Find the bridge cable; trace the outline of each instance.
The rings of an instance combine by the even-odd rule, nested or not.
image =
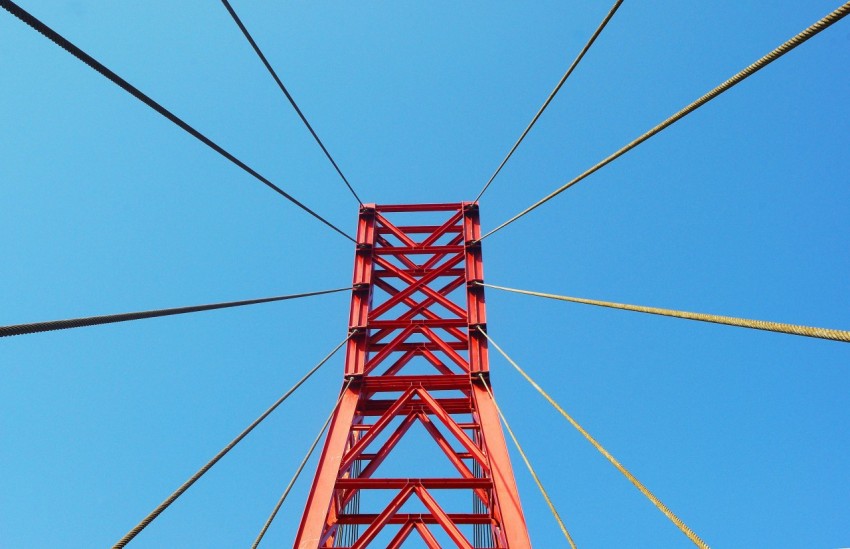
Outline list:
[[[850,13],[850,1],[846,3],[784,43],[676,113],[565,184],[482,236],[478,240],[482,240],[529,213],[624,154],[663,130],[742,81],[835,23]]]
[[[491,184],[511,157],[541,115],[569,77],[613,16],[624,0],[617,0],[578,55],[574,60],[566,72],[540,108],[514,145],[485,185],[473,202],[478,202]]]
[[[322,142],[276,73],[235,11],[227,0],[222,0],[223,4],[268,71],[288,100],[323,152],[359,204],[363,207],[363,203]]]
[[[517,289],[476,282],[479,285],[510,292],[564,301],[664,316],[740,327],[844,342],[850,342],[850,331],[805,326],[767,321],[746,319],[733,317],[635,305],[581,298]]]
[[[304,458],[301,462],[296,471],[255,540],[252,545],[251,549],[257,549],[260,543],[277,514],[285,500],[307,463],[340,405],[347,391],[353,380],[353,377],[349,377],[337,401],[330,414],[317,435]]]
[[[506,418],[498,406],[488,383],[483,374],[479,373],[478,376],[484,385],[501,419],[513,442],[520,454],[526,466],[542,494],[550,510],[558,523],[560,528],[570,545],[572,549],[577,549],[575,544],[571,536],[567,530],[554,505],[534,470],[518,441]]]
[[[350,287],[312,292],[238,301],[172,308],[86,317],[4,326],[0,326],[0,337],[15,336],[50,331],[114,323],[158,317],[258,304],[326,294],[350,290]]]
[[[336,232],[354,242],[354,239],[320,215],[263,176],[157,102],[112,71],[28,12],[10,0],[0,0],[0,6],[87,65],[129,93],[240,168],[306,212]]]
[[[112,549],[122,549],[200,478],[268,416],[317,371],[355,334],[353,330],[349,335],[293,386],[261,415],[190,478],[114,545]]]
[[[613,465],[642,493],[684,533],[694,544],[702,549],[707,549],[710,547],[680,519],[621,464],[549,396],[523,369],[519,367],[491,337],[479,327],[478,329],[509,363],[578,431]]]

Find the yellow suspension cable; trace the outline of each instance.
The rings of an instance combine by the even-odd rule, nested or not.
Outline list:
[[[482,374],[478,375],[484,385],[507,431],[520,454],[526,466],[533,478],[564,535],[569,543],[572,549],[577,549],[576,545],[554,506],[554,505],[543,486],[526,455],[513,432],[504,415],[498,406],[488,383]]]
[[[352,382],[353,378],[349,378],[342,390],[339,397],[332,410],[296,471],[274,508],[252,545],[251,549],[257,549],[259,545],[276,516],[295,483],[303,470],[316,447],[321,440],[322,436],[330,423],[348,389]]]
[[[478,327],[478,329],[509,363],[578,431],[613,465],[642,493],[663,513],[698,547],[702,549],[709,549],[709,546],[680,519],[621,464],[566,412],[520,367],[509,357],[489,335]]]
[[[273,404],[261,415],[191,477],[115,544],[112,549],[122,549],[186,491],[210,469],[273,412],[292,394],[299,388],[331,358],[354,335],[355,331],[351,331],[349,335],[306,374],[290,389]]]
[[[503,168],[532,128],[581,61],[619,8],[624,0],[616,0],[614,4],[588,41],[571,64],[564,75],[550,94],[509,152],[474,200],[477,203]]]
[[[640,136],[588,169],[565,184],[482,236],[478,240],[482,240],[517,220],[563,192],[671,125],[755,73],[846,16],[850,13],[850,2],[845,2],[833,11],[719,85]]]
[[[624,310],[699,321],[802,336],[845,342],[850,342],[850,331],[805,326],[768,321],[745,319],[741,318],[652,307],[611,302],[552,294],[518,289],[482,283],[478,282],[479,285],[511,292],[571,302]]]

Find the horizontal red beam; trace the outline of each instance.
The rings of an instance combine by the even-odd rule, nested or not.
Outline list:
[[[402,329],[412,325],[419,326],[426,326],[432,328],[467,327],[468,323],[466,319],[454,318],[456,319],[418,319],[396,320],[374,320],[368,323],[368,328],[381,329]]]
[[[406,234],[432,234],[438,230],[441,230],[446,233],[461,233],[463,229],[462,225],[458,224],[447,228],[435,225],[398,226],[394,227],[397,229]],[[380,234],[391,234],[393,233],[392,229],[378,226],[376,230]]]
[[[446,513],[453,524],[492,524],[492,519],[486,514],[460,513]],[[427,524],[439,524],[438,520],[432,515],[428,514],[397,513],[388,519],[387,524],[404,524],[410,521],[418,521]],[[375,522],[378,517],[378,514],[341,514],[337,516],[337,524],[371,524]]]
[[[378,212],[412,212],[435,211],[452,211],[461,210],[462,204],[460,203],[443,203],[439,204],[412,204],[390,205],[375,205],[375,210]]]
[[[389,246],[387,247],[376,246],[372,249],[376,255],[403,255],[442,254],[456,254],[464,251],[464,246],[460,245],[435,245],[433,246],[418,246],[414,247],[400,246]]]
[[[435,351],[441,350],[440,346],[432,342],[416,342],[412,343],[400,343],[393,346],[392,351],[397,352],[424,349]],[[446,342],[445,344],[450,348],[454,350],[468,350],[468,344],[465,342]],[[374,344],[368,346],[368,351],[375,352],[382,350],[390,344]]]
[[[391,271],[384,269],[377,269],[373,271],[373,276],[380,278],[398,278],[403,274],[409,276],[422,277],[430,274],[439,269],[426,269],[422,268],[410,269],[402,269],[400,268],[396,271]],[[442,270],[440,277],[445,277],[449,276],[456,277],[461,277],[465,276],[465,269],[461,268]]]
[[[471,383],[469,374],[462,375],[446,375],[384,376],[365,376],[362,380],[362,391],[367,392],[402,392],[411,387],[418,386],[424,387],[430,392],[442,390],[469,390]]]
[[[493,484],[492,479],[483,478],[367,478],[338,479],[334,485],[338,489],[402,489],[411,485],[416,485],[429,489],[490,489]]]
[[[469,398],[448,398],[446,399],[437,399],[437,401],[444,410],[449,414],[467,414],[472,412],[472,405]],[[365,416],[377,416],[382,415],[398,400],[385,400],[370,400],[361,404],[357,412]],[[424,407],[423,403],[418,401],[413,401],[405,404],[400,408],[397,415],[406,415],[413,411],[419,411]],[[352,426],[356,429],[360,426]]]
[[[457,425],[460,429],[468,431],[480,429],[480,424],[474,423],[457,423]],[[369,431],[373,426],[373,424],[362,423],[351,426],[352,431]],[[470,454],[460,451],[455,453],[455,455],[460,458],[475,457]],[[362,459],[365,459],[370,456],[374,457],[375,454],[362,454]],[[468,413],[470,412],[454,411],[449,413],[450,415],[464,413]],[[444,402],[449,399],[444,399],[443,402]],[[399,413],[398,416],[403,415]]]
[[[379,455],[376,453],[366,453],[364,452],[359,455],[358,459],[363,460],[370,460],[375,459]],[[467,452],[456,452],[455,456],[460,459],[472,459],[475,457],[471,453]]]

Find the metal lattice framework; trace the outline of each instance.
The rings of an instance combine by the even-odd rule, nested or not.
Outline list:
[[[294,547],[365,547],[383,534],[387,547],[399,547],[415,529],[431,549],[441,547],[432,527],[461,548],[474,547],[466,531],[478,524],[479,545],[516,548],[531,547],[496,407],[484,384],[489,370],[486,337],[477,329],[486,327],[483,276],[478,207],[471,203],[387,206],[366,205],[360,210],[350,320],[351,337],[348,343],[345,372],[348,383],[331,425]],[[420,477],[429,468],[423,463],[406,463],[414,476],[388,477],[381,467],[418,422],[457,472],[453,477]],[[479,513],[457,513],[446,511],[437,492],[468,491]],[[390,491],[390,501],[367,509],[361,492]],[[436,214],[444,218],[439,224],[415,224],[416,214]],[[361,533],[356,526],[367,526]]]

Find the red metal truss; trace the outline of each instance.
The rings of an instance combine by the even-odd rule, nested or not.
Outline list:
[[[294,545],[299,549],[339,547],[400,547],[415,535],[429,548],[447,547],[527,548],[531,547],[497,410],[479,376],[489,377],[487,341],[476,328],[486,329],[484,289],[474,282],[483,280],[478,207],[472,203],[413,205],[365,205],[360,209],[349,328],[351,335],[347,347],[344,379],[351,380],[333,417]],[[394,461],[410,438],[445,457],[443,469],[421,454],[408,452]]]

